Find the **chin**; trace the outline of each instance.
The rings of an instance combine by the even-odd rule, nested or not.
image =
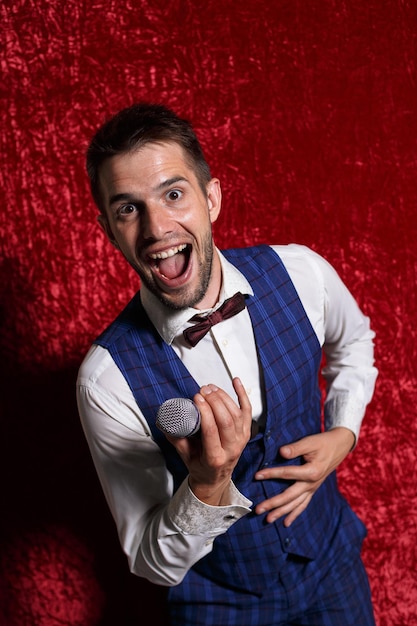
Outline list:
[[[169,294],[162,291],[154,286],[147,285],[148,289],[157,297],[159,301],[167,307],[173,310],[183,310],[187,308],[194,307],[203,299],[206,290],[204,287],[200,287],[197,291],[193,293],[185,290],[183,293],[177,293]]]

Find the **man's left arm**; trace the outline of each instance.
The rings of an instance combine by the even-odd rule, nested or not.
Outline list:
[[[296,481],[282,493],[258,504],[255,511],[259,514],[269,511],[267,521],[272,522],[285,515],[284,524],[288,526],[305,510],[317,490],[331,472],[333,472],[355,446],[366,407],[372,398],[377,372],[374,366],[373,338],[375,333],[370,329],[369,320],[360,310],[355,300],[332,267],[321,257],[313,253],[317,269],[323,278],[325,295],[323,312],[324,330],[324,353],[327,361],[322,373],[326,381],[326,395],[324,407],[325,419],[325,431],[286,445],[280,449],[280,455],[288,460],[303,457],[303,465],[274,467],[262,470],[255,475],[257,480],[281,479]]]

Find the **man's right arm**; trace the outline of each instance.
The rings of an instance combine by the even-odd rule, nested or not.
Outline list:
[[[157,584],[169,586],[178,584],[193,564],[211,551],[215,537],[226,532],[230,525],[249,512],[250,502],[239,493],[230,482],[227,495],[228,504],[221,506],[211,506],[199,500],[190,489],[187,478],[174,495],[172,478],[167,469],[159,447],[152,438],[149,428],[120,372],[106,351],[101,348],[94,347],[81,367],[77,384],[77,399],[81,421],[98,475],[109,506],[116,523],[122,547],[126,554],[132,572]]]

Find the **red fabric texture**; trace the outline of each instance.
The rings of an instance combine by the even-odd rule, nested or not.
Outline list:
[[[154,609],[153,624],[164,623],[160,600],[165,592],[129,574],[81,432],[74,397],[76,370],[92,339],[109,323],[138,287],[139,281],[98,229],[84,169],[84,152],[92,132],[111,113],[139,99],[162,102],[193,121],[212,168],[223,184],[223,212],[214,230],[218,246],[298,242],[312,247],[332,262],[369,316],[376,333],[376,358],[380,374],[374,399],[368,411],[358,445],[339,470],[340,488],[369,528],[363,554],[370,577],[378,626],[417,626],[416,553],[417,526],[416,461],[416,266],[417,93],[416,78],[417,4],[409,0],[276,0],[217,1],[211,0],[94,0],[4,0],[0,7],[1,46],[0,215],[2,333],[0,338],[2,391],[1,456],[2,493],[0,584],[0,623],[6,626],[115,625],[142,623],[144,607]]]

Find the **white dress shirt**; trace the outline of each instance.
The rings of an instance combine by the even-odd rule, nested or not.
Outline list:
[[[123,376],[106,349],[93,344],[81,365],[77,383],[77,398],[81,421],[101,484],[118,529],[121,544],[127,556],[131,571],[155,583],[170,586],[180,582],[191,566],[211,550],[215,537],[225,532],[238,519],[249,512],[251,504],[231,483],[228,506],[213,507],[200,502],[191,491],[186,480],[173,496],[173,479],[167,470],[159,447],[152,438],[150,429]],[[357,439],[366,407],[371,399],[377,374],[373,359],[373,332],[366,317],[333,268],[320,256],[304,246],[293,244],[286,246],[272,246],[284,263],[326,356],[326,365],[322,372],[327,382],[325,409],[326,430],[340,425],[350,429]],[[186,343],[181,333],[197,310],[171,311],[164,306],[143,286],[141,296],[144,307],[162,338],[171,345],[200,386],[211,383],[216,384],[236,399],[231,379],[239,376],[251,400],[254,421],[261,429],[264,419],[264,405],[257,353],[248,309],[212,327],[207,335],[192,349]],[[244,276],[219,253],[222,267],[223,284],[217,308],[227,298],[238,291],[252,295],[252,288]]]

